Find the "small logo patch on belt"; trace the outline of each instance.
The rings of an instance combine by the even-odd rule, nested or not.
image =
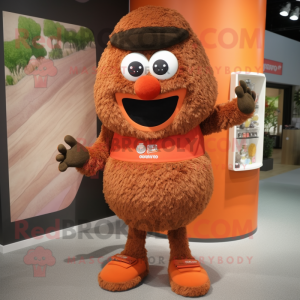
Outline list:
[[[148,145],[147,148],[147,153],[151,153],[158,152],[158,148],[156,144],[152,144],[154,145]]]
[[[146,152],[146,148],[144,144],[142,143],[141,143],[137,145],[136,149],[137,153],[142,154]]]

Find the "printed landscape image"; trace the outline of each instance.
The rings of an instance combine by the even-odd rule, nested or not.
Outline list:
[[[68,134],[73,136],[84,145],[91,145],[96,138],[96,117],[93,96],[93,88],[96,72],[96,51],[93,33],[87,28],[70,24],[7,12],[3,12],[6,103],[8,150],[11,222],[57,211],[66,208],[73,202],[83,177],[75,169],[71,168],[64,173],[58,172],[58,164],[55,159],[58,144],[64,143],[64,136]]]

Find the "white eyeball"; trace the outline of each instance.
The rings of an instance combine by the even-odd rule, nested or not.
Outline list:
[[[175,55],[169,51],[163,50],[155,53],[154,53],[150,59],[149,63],[150,71],[151,74],[158,79],[165,80],[163,79],[168,79],[174,76],[178,69],[178,61]]]
[[[121,72],[123,76],[127,79],[131,81],[135,81],[142,76],[147,74],[149,71],[149,62],[147,58],[142,54],[138,53],[131,53],[127,55],[126,55],[122,61],[121,64]]]

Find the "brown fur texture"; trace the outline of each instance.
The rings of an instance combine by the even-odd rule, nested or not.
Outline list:
[[[153,6],[146,6],[135,10],[122,18],[115,28],[112,34],[135,28],[154,26],[183,28],[189,32],[189,38],[166,49],[171,52],[178,58],[179,68],[175,76],[166,80],[160,80],[161,88],[161,94],[183,88],[187,89],[187,93],[181,108],[171,124],[164,129],[150,132],[138,130],[128,123],[122,113],[115,98],[117,92],[134,94],[134,82],[124,79],[120,69],[121,62],[125,56],[132,52],[119,49],[113,46],[108,41],[108,46],[103,53],[98,66],[94,92],[96,111],[103,125],[101,133],[94,145],[88,148],[90,159],[83,167],[77,170],[83,174],[89,176],[93,175],[99,170],[104,168],[103,189],[106,201],[110,207],[130,228],[129,236],[123,253],[136,258],[144,258],[148,265],[145,246],[146,231],[158,231],[169,230],[168,234],[170,242],[171,258],[179,256],[186,258],[191,257],[187,239],[185,226],[194,220],[206,207],[212,195],[214,182],[210,159],[208,154],[186,161],[165,163],[136,163],[116,160],[109,157],[111,141],[114,132],[123,136],[134,137],[144,140],[157,139],[179,134],[185,134],[200,124],[204,136],[243,123],[252,114],[244,114],[239,110],[236,99],[225,104],[215,106],[217,95],[217,83],[203,47],[185,19],[176,11],[165,8]],[[205,294],[209,288],[209,281],[202,286],[190,288],[180,286],[170,279],[172,290],[180,295],[189,296],[197,296]],[[114,284],[103,282],[100,275],[99,280],[100,287],[110,290],[122,290],[130,288],[138,284],[142,278],[136,278],[130,282]],[[157,51],[139,51],[149,59]]]
[[[107,159],[109,157],[110,151],[111,142],[113,137],[113,132],[109,130],[104,126],[102,125],[100,134],[96,141],[95,142],[92,147],[86,147],[89,153],[90,158],[86,164],[81,168],[77,168],[78,171],[82,174],[88,176],[94,176],[97,172],[99,170],[103,170]]]
[[[187,93],[181,109],[173,121],[171,125],[162,130],[151,132],[140,131],[132,127],[123,116],[115,98],[115,92],[134,93],[134,82],[125,79],[120,70],[121,61],[130,51],[121,50],[108,44],[99,63],[94,89],[96,110],[99,117],[103,124],[102,132],[93,146],[88,148],[90,159],[79,171],[88,176],[93,175],[106,164],[104,172],[104,182],[103,189],[106,200],[112,210],[129,225],[140,230],[172,230],[185,226],[195,219],[206,207],[213,191],[213,177],[210,160],[207,154],[191,160],[173,163],[134,163],[115,160],[109,157],[110,144],[114,131],[124,136],[131,136],[142,139],[161,138],[177,134],[183,134],[200,125],[204,135],[219,131],[241,123],[247,119],[250,115],[243,114],[239,109],[236,100],[214,107],[217,95],[217,84],[212,72],[209,61],[199,40],[186,21],[179,13],[173,10],[154,6],[146,6],[133,11],[121,19],[115,28],[112,34],[134,28],[140,28],[150,26],[170,26],[187,29],[190,38],[167,49],[178,58],[180,68],[174,76],[167,80],[160,80],[162,93],[186,87]],[[149,58],[155,51],[142,52]]]
[[[128,235],[126,244],[124,250],[120,254],[125,255],[144,260],[146,262],[147,270],[149,270],[149,266],[147,256],[147,251],[145,247],[147,233],[144,231],[142,231],[132,227],[129,227]]]
[[[203,121],[200,125],[203,135],[207,135],[218,132],[222,130],[226,130],[236,125],[242,124],[246,120],[252,117],[253,113],[247,114],[242,113],[238,108],[237,103],[237,98],[236,98],[226,104],[220,104],[214,107],[213,111],[208,118]]]
[[[189,38],[178,44],[168,48],[178,59],[179,69],[176,75],[169,79],[160,81],[162,94],[171,91],[181,88],[187,88],[187,93],[182,108],[170,125],[164,129],[158,131],[152,132],[139,131],[126,121],[115,99],[115,93],[119,92],[134,94],[134,82],[125,79],[120,71],[120,67],[122,60],[131,51],[122,50],[112,46],[108,41],[108,46],[104,51],[98,66],[96,81],[94,87],[94,94],[96,111],[100,119],[105,126],[112,131],[124,136],[129,136],[144,139],[156,139],[178,134],[184,134],[198,125],[212,112],[217,96],[217,83],[208,59],[204,49],[196,35],[192,30],[186,20],[177,12],[173,10],[155,6],[146,6],[135,10],[122,18],[115,28],[113,33],[135,28],[139,28],[147,26],[172,26],[186,29],[189,33]],[[156,50],[149,51],[139,51],[149,59]]]
[[[186,227],[182,227],[175,230],[169,230],[168,233],[168,237],[170,245],[170,261],[174,260],[175,259],[194,259],[189,248],[189,243],[188,241]]]
[[[208,203],[213,191],[213,176],[210,159],[207,153],[205,155],[189,160],[171,163],[132,163],[108,158],[104,172],[104,178],[103,189],[106,201],[114,212],[128,225],[137,229],[147,231],[160,231],[180,228],[190,223],[204,210]]]

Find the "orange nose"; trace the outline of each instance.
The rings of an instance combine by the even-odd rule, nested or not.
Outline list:
[[[149,100],[153,99],[159,95],[161,90],[161,87],[159,82],[155,77],[148,75],[140,77],[136,82],[135,81],[134,88],[135,92],[138,97],[144,100]]]

